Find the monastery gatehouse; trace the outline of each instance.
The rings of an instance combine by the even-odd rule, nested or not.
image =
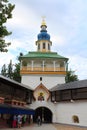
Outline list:
[[[30,123],[36,122],[38,116],[40,116],[43,123],[59,123],[75,125],[83,126],[87,126],[87,111],[86,113],[87,107],[87,80],[77,81],[69,83],[65,83],[66,72],[68,71],[68,58],[65,57],[60,55],[56,52],[53,52],[51,49],[52,43],[50,34],[48,34],[47,30],[47,26],[45,20],[43,19],[40,27],[41,27],[40,33],[37,36],[37,40],[35,43],[37,50],[35,51],[28,52],[26,55],[20,56],[21,66],[20,64],[21,83],[12,80],[2,76],[0,76],[0,117],[1,121],[5,120],[12,114],[22,114],[20,115],[26,114]]]

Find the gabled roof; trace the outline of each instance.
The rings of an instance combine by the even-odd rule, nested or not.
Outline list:
[[[11,79],[3,76],[1,74],[0,76],[0,81],[2,81],[2,80],[6,82],[10,82],[8,83],[13,84],[20,86],[24,88],[26,88],[30,90],[32,90],[32,88],[31,88],[27,85],[23,84]]]
[[[60,84],[58,84],[54,87],[50,89],[50,91],[63,90],[72,89],[83,88],[87,87],[87,80],[79,80],[81,81],[76,81],[68,83]]]
[[[20,57],[21,59],[26,58],[56,58],[61,59],[68,60],[68,58],[66,58],[58,54],[56,53],[58,52],[29,52],[29,53],[25,55]]]
[[[39,86],[36,87],[34,91],[39,90],[37,89],[43,88],[48,94],[49,92],[49,90],[41,83],[40,82]]]
[[[35,92],[41,88],[45,90],[48,94],[48,96],[47,101],[49,99],[50,95],[50,93],[48,89],[41,83],[35,88],[35,89],[33,93],[33,96],[35,93]],[[36,96],[34,96],[34,97],[35,97]]]

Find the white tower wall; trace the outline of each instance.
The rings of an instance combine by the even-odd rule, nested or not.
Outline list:
[[[39,75],[35,75],[31,74],[33,75],[22,75],[22,83],[27,85],[31,87],[33,88],[31,89],[35,89],[41,82],[47,89],[49,89],[53,87],[58,84],[65,83],[65,79],[64,75],[41,75],[37,74]],[[40,77],[42,77],[42,81],[40,81]]]

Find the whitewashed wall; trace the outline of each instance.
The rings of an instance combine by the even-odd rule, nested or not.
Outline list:
[[[55,106],[58,106],[56,108],[57,112],[56,110],[57,114],[56,112],[57,115],[57,119],[56,122],[60,123],[69,124],[83,126],[87,126],[87,101],[82,102],[84,101],[77,101],[72,103],[71,102],[69,103],[59,103]],[[73,115],[77,115],[79,118],[79,123],[74,123],[72,117]]]
[[[52,116],[52,122],[56,122],[57,121],[57,117],[55,104],[49,101],[41,101],[43,102],[39,101],[34,101],[30,106],[29,104],[29,108],[33,108],[34,110],[38,108],[39,107],[45,107],[49,109],[52,113],[53,118]]]
[[[57,85],[58,84],[65,83],[65,79],[64,75],[58,75],[60,76],[56,75],[22,75],[22,83],[27,85],[34,89],[41,83],[43,83],[44,86],[48,89],[49,89]],[[40,77],[42,77],[42,81],[40,81]]]
[[[29,108],[31,108],[35,109],[39,107],[45,107],[49,109],[49,111],[50,109],[53,115],[52,122],[55,123],[59,123],[72,125],[83,126],[87,127],[87,101],[76,101],[72,103],[73,102],[59,103],[55,104],[49,101],[48,102],[44,101],[40,102],[41,101],[37,101],[33,102],[30,106],[29,104]],[[79,123],[74,123],[73,119],[71,118],[75,115],[78,116],[79,120]]]

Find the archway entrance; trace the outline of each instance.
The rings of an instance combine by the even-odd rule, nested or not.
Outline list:
[[[39,107],[35,110],[34,121],[35,123],[37,120],[38,114],[40,116],[43,123],[52,123],[52,114],[51,110],[46,107]]]

